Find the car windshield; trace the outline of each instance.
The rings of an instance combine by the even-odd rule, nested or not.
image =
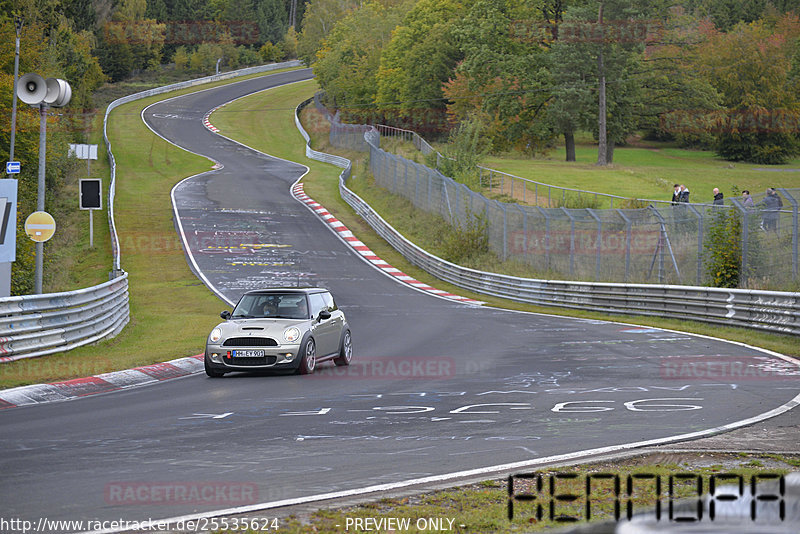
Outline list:
[[[235,319],[250,318],[269,318],[302,319],[308,319],[308,308],[306,295],[301,293],[270,293],[268,294],[252,294],[243,296],[232,313],[231,318]]]

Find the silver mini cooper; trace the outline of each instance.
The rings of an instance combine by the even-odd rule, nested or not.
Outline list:
[[[332,359],[337,366],[345,366],[350,364],[353,352],[350,329],[344,314],[336,305],[329,291],[319,288],[277,288],[250,291],[243,295],[232,312],[224,311],[219,315],[226,321],[216,326],[208,336],[204,358],[205,370],[209,377],[220,377],[229,371],[292,370],[301,374],[312,374],[318,363]]]

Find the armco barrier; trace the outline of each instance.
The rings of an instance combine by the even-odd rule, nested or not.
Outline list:
[[[121,268],[119,242],[114,219],[114,209],[116,165],[107,133],[108,118],[111,111],[122,104],[160,94],[211,82],[284,68],[300,66],[299,60],[282,63],[258,66],[174,84],[141,92],[115,100],[106,109],[103,126],[103,138],[106,144],[110,168],[110,182],[108,196],[108,212],[113,254],[113,263],[110,281],[93,287],[68,292],[38,295],[17,296],[0,299],[0,363],[35,357],[68,350],[104,339],[116,336],[129,321],[128,276]]]
[[[111,281],[92,287],[75,291],[40,295],[17,296],[0,299],[0,363],[44,355],[67,350],[117,335],[129,321],[128,274],[124,273]]]
[[[453,264],[426,252],[405,238],[383,219],[363,200],[347,188],[346,181],[350,176],[351,164],[349,160],[315,151],[308,146],[309,137],[300,123],[299,112],[314,99],[310,99],[297,106],[294,120],[307,142],[306,153],[309,158],[343,167],[339,183],[341,197],[380,235],[410,262],[438,278],[474,292],[532,304],[620,314],[664,317],[700,321],[714,324],[738,326],[796,335],[800,335],[800,293],[730,289],[690,286],[586,282],[528,279],[470,269]],[[378,132],[367,132],[365,136],[374,135]]]

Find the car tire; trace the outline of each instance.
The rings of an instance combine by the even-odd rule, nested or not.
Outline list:
[[[306,375],[313,374],[316,367],[316,346],[313,338],[308,337],[303,344],[303,348],[301,352],[301,357],[298,370],[299,374]]]
[[[333,359],[336,366],[345,366],[349,365],[352,359],[352,355],[353,351],[351,333],[347,329],[342,337],[342,340],[340,346],[339,356]]]
[[[204,359],[204,364],[205,372],[209,378],[219,378],[223,377],[225,373],[221,371],[216,370],[209,366],[207,362]]]

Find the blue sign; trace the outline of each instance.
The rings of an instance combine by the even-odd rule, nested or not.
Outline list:
[[[20,173],[20,167],[21,169],[20,162],[18,161],[10,161],[6,163],[6,173],[9,174],[16,174]]]

